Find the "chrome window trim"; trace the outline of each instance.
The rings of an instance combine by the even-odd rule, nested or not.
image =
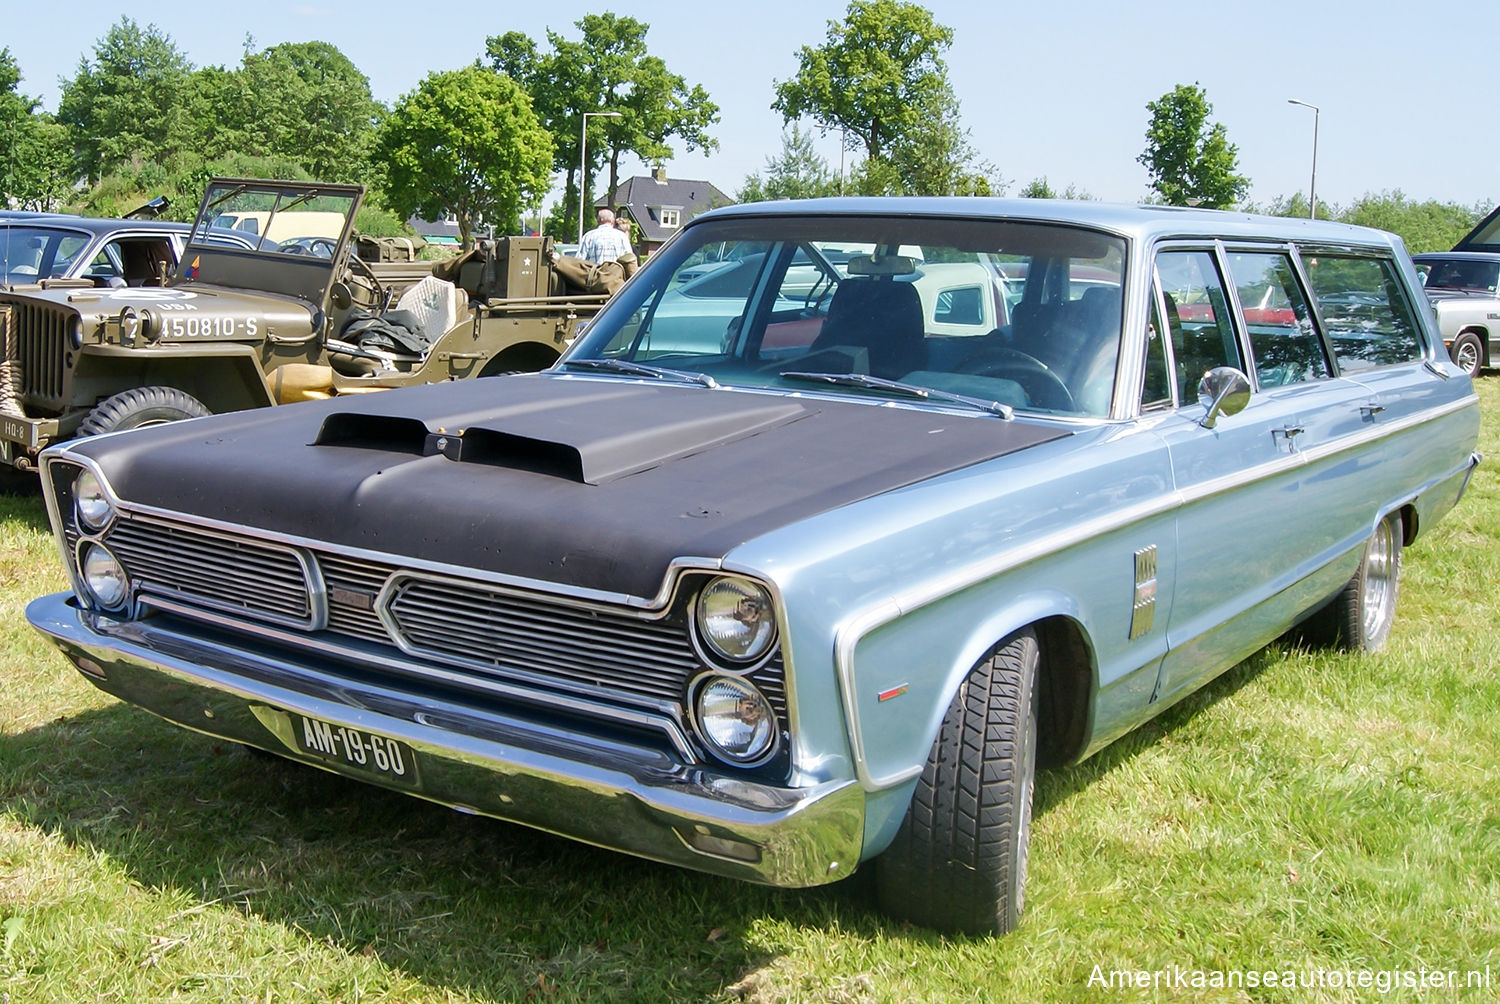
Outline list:
[[[1283,469],[1293,469],[1387,438],[1435,419],[1474,407],[1477,398],[1472,395],[1456,401],[1295,453],[1199,484],[1188,490],[1176,490],[1007,549],[923,583],[910,586],[843,619],[834,631],[834,663],[858,782],[871,793],[898,785],[920,774],[920,765],[878,776],[870,770],[858,708],[854,660],[856,646],[866,635],[898,618],[999,575],[1094,538],[1276,474]],[[1467,462],[1417,488],[1416,496],[1467,468]]]

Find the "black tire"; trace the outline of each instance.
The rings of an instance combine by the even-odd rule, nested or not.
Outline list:
[[[875,862],[875,889],[882,909],[891,915],[942,931],[976,934],[1005,933],[1018,924],[1023,908],[1036,759],[1038,641],[1029,628],[1007,638],[974,668],[949,707],[894,842]]]
[[[1472,377],[1476,377],[1480,374],[1485,358],[1484,343],[1475,332],[1466,331],[1459,334],[1450,345],[1450,356],[1455,363]]]
[[[1374,652],[1380,650],[1388,639],[1395,617],[1402,560],[1403,524],[1399,513],[1392,513],[1382,520],[1367,543],[1356,573],[1325,610],[1328,632],[1338,647],[1354,651]]]
[[[100,402],[84,419],[78,430],[80,436],[95,435],[137,428],[211,414],[209,410],[195,398],[175,388],[159,386],[153,386],[122,391]]]

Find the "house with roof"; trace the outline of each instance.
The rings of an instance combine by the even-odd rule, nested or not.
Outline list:
[[[621,182],[609,198],[599,197],[595,202],[595,208],[611,208],[633,220],[637,226],[636,249],[644,254],[652,253],[695,216],[716,207],[733,204],[734,200],[708,181],[667,178],[664,168],[656,167],[650,176],[636,176]]]

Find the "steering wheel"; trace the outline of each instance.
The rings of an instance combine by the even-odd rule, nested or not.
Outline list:
[[[327,259],[332,258],[337,246],[336,241],[323,237],[301,237],[281,242],[279,250],[284,253],[307,255]]]
[[[367,263],[351,250],[345,255],[350,272],[358,275],[362,281],[355,284],[369,291],[370,301],[364,306],[377,311],[382,309],[385,302],[385,292],[380,281]]]
[[[960,361],[954,372],[1007,378],[1019,383],[1027,396],[1028,402],[1039,407],[1062,411],[1077,411],[1076,405],[1070,392],[1061,379],[1045,363],[1026,353],[1011,348],[992,348],[977,352]]]

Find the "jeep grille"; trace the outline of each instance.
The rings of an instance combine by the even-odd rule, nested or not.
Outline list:
[[[68,326],[75,314],[65,308],[24,302],[13,303],[12,328],[21,370],[21,394],[26,403],[53,409],[61,409],[63,405],[63,389]]]

